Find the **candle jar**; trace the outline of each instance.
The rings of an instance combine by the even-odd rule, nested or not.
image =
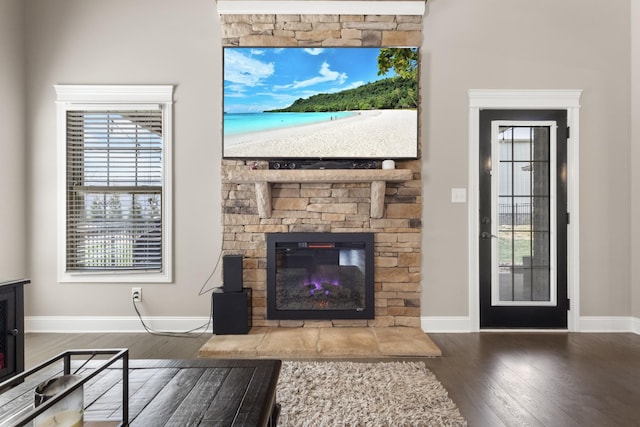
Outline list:
[[[34,422],[34,427],[83,427],[83,422],[84,400],[83,391],[83,387],[79,387],[57,402],[51,407],[37,417]],[[62,392],[68,389],[81,380],[81,376],[77,375],[65,375],[52,378],[38,385],[35,390],[35,400],[34,405],[37,407]]]
[[[395,161],[393,160],[383,160],[382,165],[382,169],[386,170],[390,170],[395,169]]]

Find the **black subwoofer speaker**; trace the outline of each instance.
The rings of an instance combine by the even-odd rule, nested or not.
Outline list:
[[[243,288],[243,259],[242,255],[225,255],[223,258],[223,286],[224,292],[241,292]]]
[[[213,301],[213,331],[216,335],[239,334],[247,334],[251,324],[251,291],[248,287],[238,292],[228,292],[214,291],[212,295]]]

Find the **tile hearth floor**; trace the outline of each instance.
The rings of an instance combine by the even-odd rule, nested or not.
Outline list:
[[[293,359],[318,358],[343,358],[428,357],[437,357],[442,355],[441,351],[433,341],[419,328],[403,327],[337,327],[320,328],[316,327],[280,328],[257,327],[251,329],[247,335],[215,335],[199,349],[198,358],[270,358]]]

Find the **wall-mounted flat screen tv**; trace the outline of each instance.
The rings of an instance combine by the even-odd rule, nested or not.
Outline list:
[[[290,47],[225,47],[223,53],[224,90],[223,107],[223,157],[233,159],[405,159],[418,158],[419,80],[419,55],[417,47],[381,48],[359,47],[312,48]]]

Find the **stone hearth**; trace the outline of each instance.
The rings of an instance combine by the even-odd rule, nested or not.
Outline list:
[[[386,358],[409,357],[437,357],[442,355],[441,351],[433,341],[419,328],[395,327],[374,328],[368,327],[329,328],[261,328],[253,328],[248,335],[215,335],[199,350],[198,358],[269,358],[292,359],[345,358]]]

